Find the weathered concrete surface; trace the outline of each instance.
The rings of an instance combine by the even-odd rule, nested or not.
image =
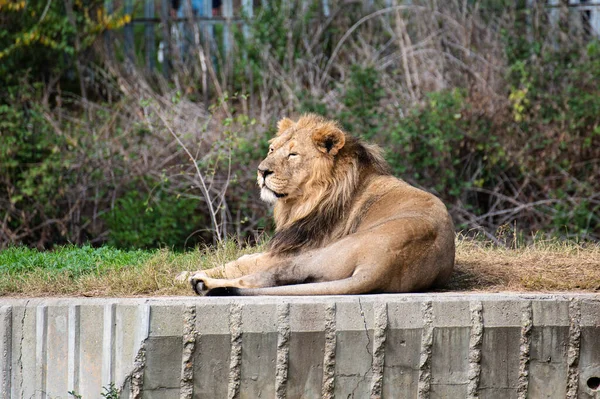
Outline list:
[[[122,398],[381,398],[600,398],[597,380],[600,376],[600,294],[446,294],[379,295],[342,297],[176,298],[116,299],[57,298],[49,299],[0,299],[0,398],[70,398],[69,392],[96,399],[111,382],[119,388]]]

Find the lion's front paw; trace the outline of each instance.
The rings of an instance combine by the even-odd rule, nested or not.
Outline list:
[[[203,272],[198,272],[188,279],[191,285],[193,290],[199,295],[201,296],[205,296],[208,291],[208,290],[207,286],[206,288],[205,279],[209,277]]]

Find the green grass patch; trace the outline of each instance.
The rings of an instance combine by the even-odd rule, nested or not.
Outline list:
[[[49,272],[68,273],[75,277],[92,273],[98,274],[108,270],[113,270],[125,267],[136,267],[145,262],[158,251],[130,250],[122,250],[109,247],[94,248],[89,246],[80,247],[72,246],[63,246],[51,251],[42,251],[25,247],[11,247],[0,252],[0,275],[11,274],[20,274],[43,270]]]
[[[243,248],[234,241],[228,241],[215,247],[198,248],[182,252],[178,252],[167,249],[143,250],[122,250],[107,246],[98,248],[69,246],[58,247],[51,251],[41,251],[25,247],[10,247],[0,252],[0,296],[129,296],[152,295],[193,295],[186,283],[178,283],[173,280],[180,272],[205,269],[221,265],[246,253],[259,251],[262,247]]]

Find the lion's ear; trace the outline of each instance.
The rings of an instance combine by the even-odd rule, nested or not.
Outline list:
[[[319,127],[312,133],[312,138],[318,149],[321,151],[335,156],[344,145],[345,143],[345,134],[338,128],[334,126],[327,125]]]
[[[277,134],[278,135],[282,133],[289,128],[294,125],[294,123],[291,119],[287,118],[282,118],[277,124],[278,131]]]

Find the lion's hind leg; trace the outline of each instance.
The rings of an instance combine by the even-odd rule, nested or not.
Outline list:
[[[361,276],[353,276],[340,280],[279,286],[271,286],[259,288],[250,288],[222,287],[206,290],[204,295],[209,296],[253,296],[257,295],[278,296],[294,296],[317,295],[339,295],[360,294],[377,293],[381,291],[377,289],[375,282]]]

